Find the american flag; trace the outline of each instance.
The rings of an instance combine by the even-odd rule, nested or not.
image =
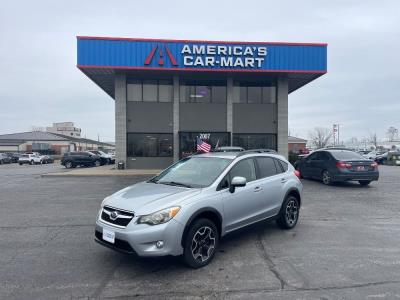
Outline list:
[[[207,153],[208,151],[209,153],[211,149],[211,145],[205,142],[198,137],[197,138],[197,151],[201,151]]]

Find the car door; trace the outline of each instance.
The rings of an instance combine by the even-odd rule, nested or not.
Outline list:
[[[221,182],[222,186],[220,185],[224,191],[221,193],[224,210],[225,230],[228,232],[254,222],[261,219],[262,210],[265,206],[265,202],[261,194],[261,188],[257,179],[255,162],[253,158],[246,158],[236,163]],[[229,184],[235,176],[245,177],[247,181],[246,186],[242,187],[237,187],[232,194],[229,190]]]
[[[303,165],[301,169],[301,172],[304,177],[315,178],[319,178],[318,175],[317,167],[321,157],[320,152],[315,152],[306,158]]]
[[[259,192],[263,199],[264,205],[262,209],[262,213],[263,219],[277,214],[278,213],[283,201],[285,184],[287,180],[287,174],[285,174],[282,167],[277,160],[271,157],[256,157],[257,175],[260,181],[259,185],[263,191]]]

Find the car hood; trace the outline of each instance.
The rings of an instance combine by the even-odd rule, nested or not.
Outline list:
[[[132,211],[137,215],[149,214],[162,209],[176,205],[177,205],[188,198],[200,193],[201,189],[188,188],[155,183],[141,182],[142,183],[135,184],[117,192],[106,198],[104,204],[115,208]]]

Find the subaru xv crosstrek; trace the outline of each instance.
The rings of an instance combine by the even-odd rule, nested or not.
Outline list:
[[[95,241],[105,246],[121,252],[143,256],[182,256],[187,265],[197,268],[207,265],[213,258],[217,250],[221,237],[235,230],[262,220],[274,218],[282,229],[293,229],[298,221],[301,203],[302,185],[294,168],[284,157],[270,151],[257,150],[237,152],[219,152],[194,155],[180,160],[150,180],[127,187],[104,199],[97,217],[95,233]]]

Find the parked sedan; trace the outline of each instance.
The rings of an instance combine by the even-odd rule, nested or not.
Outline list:
[[[388,156],[388,153],[390,152],[386,152],[386,153],[379,155],[376,156],[374,160],[375,160],[375,162],[381,165],[382,165],[386,164]]]
[[[305,178],[311,178],[321,180],[324,184],[329,185],[335,182],[354,181],[358,181],[361,185],[366,186],[372,181],[377,181],[379,178],[378,164],[371,160],[365,158],[358,153],[349,150],[331,149],[324,149],[313,152],[305,159],[299,163],[298,168],[302,177]]]
[[[0,153],[0,164],[4,164],[8,163],[7,164],[12,162],[10,157],[6,154],[4,153]]]
[[[21,154],[19,153],[7,153],[7,154],[10,158],[12,163],[18,163],[18,161],[21,156]]]
[[[44,164],[49,164],[54,163],[54,159],[51,157],[47,155],[43,155],[42,158],[43,165]]]

